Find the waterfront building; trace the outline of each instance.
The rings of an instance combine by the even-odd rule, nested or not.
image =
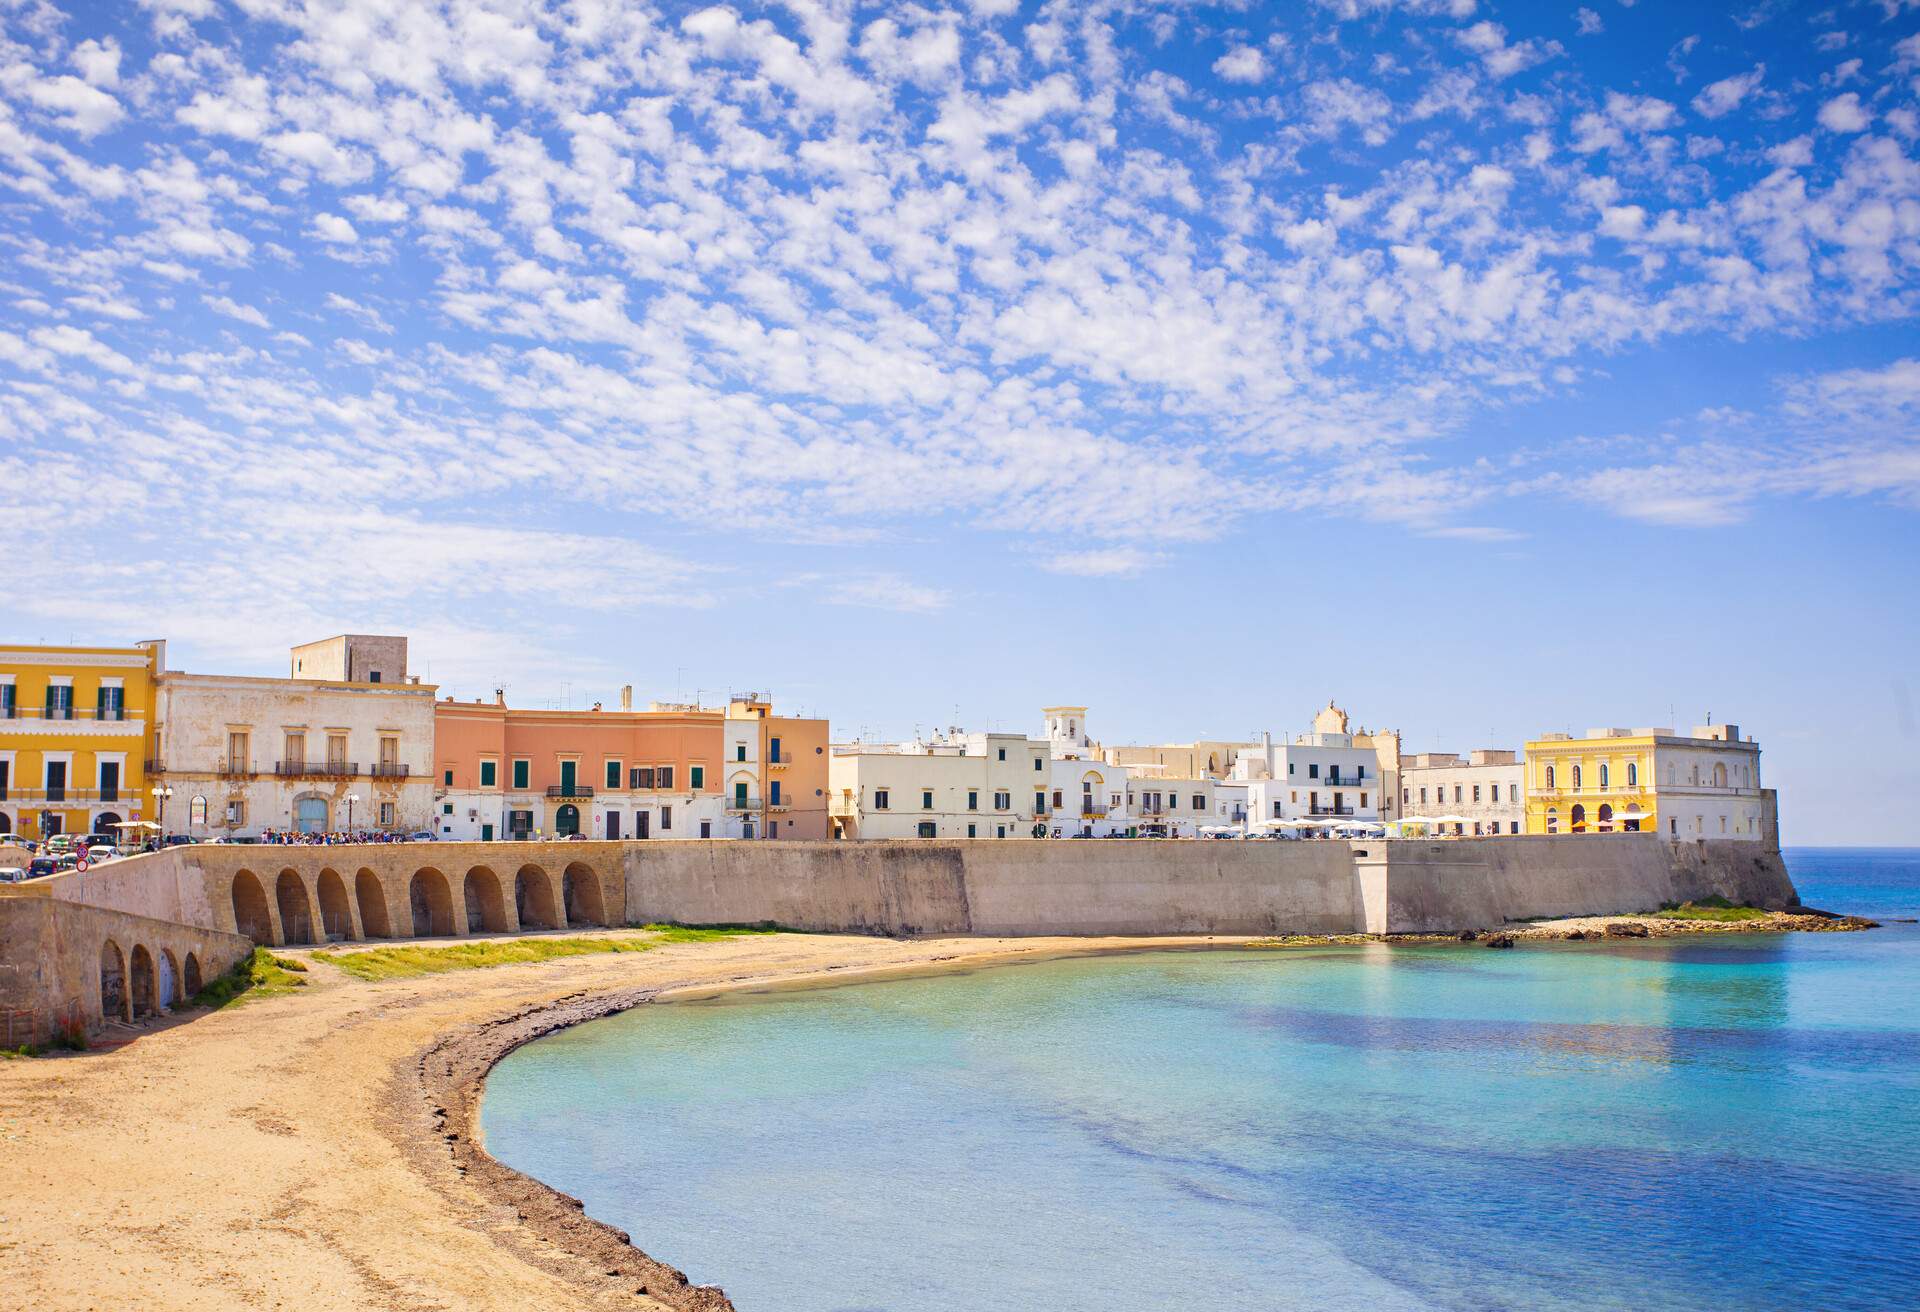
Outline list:
[[[1130,831],[1157,837],[1196,838],[1202,828],[1233,822],[1219,816],[1216,795],[1223,782],[1210,776],[1181,776],[1148,766],[1134,767],[1126,796]],[[1229,808],[1234,800],[1239,788],[1230,788]]]
[[[1110,837],[1127,833],[1130,823],[1128,801],[1129,768],[1102,760],[1100,748],[1087,731],[1086,707],[1079,706],[1045,708],[1043,712],[1050,755],[1049,836]]]
[[[1458,816],[1462,819],[1440,827],[1443,832],[1477,835],[1520,835],[1525,822],[1524,767],[1513,750],[1473,750],[1466,759],[1455,753],[1416,753],[1399,759],[1399,813],[1401,817]]]
[[[478,841],[579,835],[602,840],[825,837],[826,721],[773,716],[771,701],[751,695],[733,699],[725,709],[656,701],[643,711],[633,710],[631,686],[622,689],[620,710],[546,710],[509,707],[501,690],[491,703],[443,700],[435,706],[437,793],[436,833],[441,837]]]
[[[1380,820],[1385,784],[1376,745],[1356,745],[1352,734],[1331,726],[1346,724],[1344,712],[1330,706],[1316,718],[1315,728],[1285,744],[1276,744],[1265,734],[1261,743],[1237,757],[1232,779],[1247,786],[1247,812],[1251,823],[1287,820]]]
[[[1200,740],[1191,743],[1177,744],[1108,747],[1101,749],[1100,755],[1111,764],[1133,767],[1154,767],[1174,777],[1193,778],[1204,777],[1218,779],[1228,777],[1239,754],[1258,746],[1254,743],[1219,740]]]
[[[968,733],[953,729],[900,744],[843,743],[832,747],[829,763],[830,824],[835,839],[965,838],[1000,839],[1044,835],[1053,824],[1051,742],[1011,733]]]
[[[1774,826],[1772,792],[1761,787],[1758,743],[1741,737],[1737,725],[1698,726],[1686,737],[1669,728],[1596,728],[1577,738],[1565,733],[1547,734],[1525,745],[1526,833],[1561,834],[1658,831],[1671,839],[1759,840],[1770,837]]]
[[[121,835],[112,826],[153,817],[146,763],[153,758],[153,677],[164,665],[165,642],[151,641],[124,647],[14,645],[0,651],[0,830],[38,839],[64,833]]]
[[[407,833],[428,829],[433,811],[434,687],[407,675],[404,638],[346,635],[295,649],[289,666],[304,673],[284,678],[202,674],[163,670],[155,676],[156,732],[152,773],[171,792],[166,828],[198,838],[258,836],[264,830],[318,832],[360,829]],[[338,651],[337,661],[301,656],[316,649]],[[330,677],[349,673],[371,675],[377,667],[380,680]]]

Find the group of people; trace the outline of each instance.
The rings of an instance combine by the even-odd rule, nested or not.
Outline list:
[[[311,845],[326,846],[377,843],[400,843],[410,841],[409,835],[379,830],[335,831],[309,832],[297,831],[264,830],[256,841],[261,844],[280,845]]]

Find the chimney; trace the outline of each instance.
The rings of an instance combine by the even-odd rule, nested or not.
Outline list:
[[[632,711],[633,685],[624,685],[621,690],[620,699],[620,709],[624,712]]]
[[[495,693],[495,705],[505,707],[504,693],[504,689],[500,688],[496,688]]]
[[[595,701],[592,705],[592,711],[596,713],[602,711],[602,703],[599,701]]]

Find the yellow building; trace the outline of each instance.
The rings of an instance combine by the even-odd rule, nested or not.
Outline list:
[[[1760,785],[1758,744],[1741,738],[1736,725],[1696,727],[1688,737],[1669,729],[1592,728],[1584,737],[1553,733],[1527,743],[1525,764],[1526,832],[1532,834],[1659,832],[1670,839],[1759,839],[1770,836],[1772,803]]]
[[[154,818],[155,799],[146,792],[153,737],[153,675],[165,664],[163,641],[127,647],[34,647],[11,645],[0,649],[0,829],[39,839],[60,833],[115,833],[111,826],[122,821]]]

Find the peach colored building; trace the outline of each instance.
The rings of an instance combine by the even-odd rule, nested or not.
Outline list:
[[[657,703],[646,709],[563,711],[510,708],[498,697],[493,703],[436,702],[435,834],[443,839],[480,840],[578,835],[595,839],[825,837],[826,721],[773,716],[769,701],[739,698],[725,710]]]

